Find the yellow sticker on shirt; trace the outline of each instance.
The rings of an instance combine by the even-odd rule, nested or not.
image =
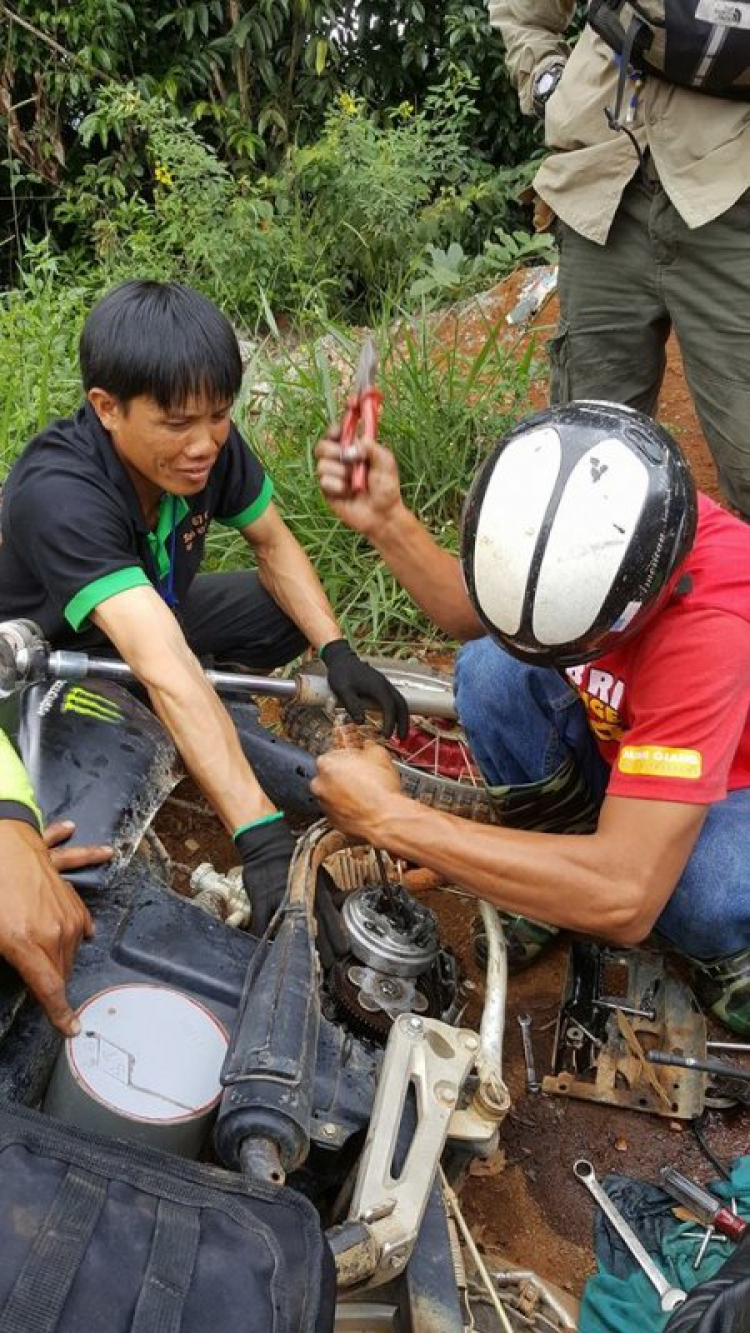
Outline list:
[[[617,766],[621,772],[629,774],[696,780],[702,776],[702,755],[700,751],[661,746],[632,746],[624,745],[619,752]]]

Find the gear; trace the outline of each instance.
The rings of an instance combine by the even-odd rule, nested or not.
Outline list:
[[[425,1013],[433,1017],[439,1017],[441,1011],[438,990],[431,973],[413,982],[404,978],[399,978],[362,966],[352,954],[335,965],[329,977],[329,983],[338,1004],[355,1032],[384,1044],[396,1015],[401,1012]]]

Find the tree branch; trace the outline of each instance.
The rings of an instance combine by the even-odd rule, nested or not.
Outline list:
[[[108,82],[117,82],[112,75],[89,64],[75,53],[68,50],[53,38],[16,13],[0,0],[0,10],[10,21],[28,32],[65,59],[82,66],[90,73]]]

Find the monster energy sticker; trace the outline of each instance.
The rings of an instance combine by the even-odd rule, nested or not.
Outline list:
[[[118,725],[122,722],[122,712],[119,706],[107,697],[91,690],[76,686],[66,692],[61,709],[61,713],[72,713],[107,723]]]
[[[750,4],[745,0],[699,0],[695,11],[697,19],[717,26],[741,29],[750,29]]]

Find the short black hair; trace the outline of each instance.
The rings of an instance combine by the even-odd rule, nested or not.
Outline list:
[[[125,404],[139,395],[153,398],[163,410],[182,407],[190,397],[203,397],[216,404],[234,400],[242,379],[242,362],[237,338],[229,321],[212,302],[192,288],[176,283],[132,279],[111,290],[97,303],[85,323],[80,339],[79,354],[84,391],[99,387]]]

